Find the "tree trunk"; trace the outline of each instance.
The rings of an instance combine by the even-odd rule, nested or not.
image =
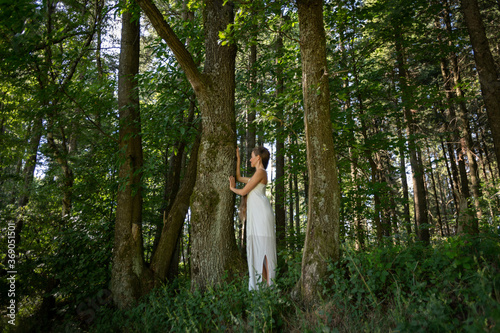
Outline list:
[[[426,146],[427,148],[427,153],[429,160],[429,170],[431,178],[430,180],[433,191],[436,208],[436,210],[440,231],[442,238],[444,235],[441,214],[440,203],[436,187],[436,183],[434,175],[433,166],[432,156],[429,147],[428,143]]]
[[[351,181],[353,189],[351,203],[353,217],[353,221],[350,230],[353,230],[355,241],[355,249],[360,250],[365,248],[365,239],[363,227],[357,208],[361,203],[359,192],[357,169],[358,159],[358,153],[351,147],[349,147],[350,173]],[[341,66],[345,68],[348,66],[346,54],[347,54],[344,44],[344,31],[338,30],[341,37],[339,45],[342,56],[341,57]],[[349,91],[343,107],[343,111],[347,116],[349,121],[354,124],[354,118],[351,106],[351,97]],[[349,78],[347,75],[343,80],[343,88],[347,90],[349,86]],[[353,142],[355,143],[354,130],[349,138]],[[357,73],[355,73],[356,83],[358,83],[357,77]],[[360,107],[362,105],[360,99]]]
[[[294,187],[293,192],[294,196],[294,200],[292,200],[295,204],[295,215],[294,213],[295,221],[295,226],[294,230],[295,234],[295,240],[296,242],[295,247],[297,248],[299,244],[298,244],[297,240],[301,233],[300,218],[300,199],[298,181],[298,177],[297,173],[293,173],[293,185]],[[296,145],[297,140],[294,140]],[[295,157],[294,160],[298,160]]]
[[[480,204],[481,193],[478,167],[475,155],[473,152],[473,145],[468,116],[468,111],[464,99],[464,94],[462,88],[462,82],[458,62],[458,58],[455,52],[451,52],[450,56],[451,60],[453,79],[455,90],[455,95],[457,98],[457,111],[458,115],[457,122],[458,131],[460,139],[460,144],[462,148],[462,153],[467,155],[469,170],[469,177],[472,189],[477,219],[481,219],[482,215]],[[444,19],[448,34],[452,38],[453,33],[448,4],[446,3],[446,10],[444,13]],[[479,231],[478,226],[478,222],[476,219],[472,219],[473,224],[471,230],[472,233],[476,233]],[[446,75],[446,62],[442,61],[441,69],[442,68],[443,75]],[[453,47],[452,42],[450,41],[447,46]],[[450,98],[450,97],[447,89],[447,97]],[[447,83],[449,78],[444,78]]]
[[[306,304],[316,303],[321,287],[321,282],[327,274],[327,260],[337,261],[339,257],[339,219],[340,193],[337,175],[336,154],[334,150],[330,109],[329,77],[326,56],[326,44],[323,17],[323,0],[297,0],[300,36],[300,45],[302,61],[302,78],[304,105],[304,114],[308,169],[309,173],[309,184],[308,221],[302,263],[301,277],[300,281],[301,295]]]
[[[223,5],[223,1],[207,1],[204,10],[206,39],[205,43],[206,55],[204,70],[208,83],[203,93],[198,94],[202,116],[202,134],[198,165],[198,174],[192,200],[192,247],[191,276],[194,286],[204,287],[219,282],[226,272],[231,274],[245,272],[245,266],[236,246],[233,223],[234,197],[228,186],[228,176],[235,172],[235,153],[236,131],[234,108],[236,46],[232,44],[224,46],[220,45],[218,36],[233,20],[233,5],[229,2]]]
[[[111,283],[114,303],[121,309],[132,306],[143,295],[150,289],[152,280],[149,271],[145,266],[143,256],[142,223],[142,177],[143,157],[140,118],[139,102],[136,76],[139,72],[140,28],[139,20],[128,10],[122,14],[122,31],[118,88],[119,117],[120,121],[119,146],[122,163],[119,170],[119,177],[120,183],[117,198],[117,202]]]
[[[396,33],[395,39],[396,43],[396,52],[398,72],[400,87],[402,94],[403,110],[406,121],[406,125],[408,145],[410,156],[410,163],[412,170],[413,186],[414,196],[416,231],[419,240],[427,244],[430,242],[430,236],[428,226],[427,204],[424,179],[423,168],[421,163],[419,163],[419,157],[417,153],[417,144],[415,138],[415,125],[410,107],[410,98],[407,83],[407,76],[404,61],[404,51],[402,45],[402,32],[396,27]]]
[[[448,142],[445,146],[442,140],[441,142],[442,150],[447,170],[451,190],[453,193],[455,212],[458,212],[459,208],[458,207],[458,198],[455,193],[458,193],[459,191],[458,170],[453,148],[450,137],[448,135]],[[445,152],[448,151],[448,154]],[[446,150],[445,148],[446,145]]]
[[[478,73],[482,93],[487,112],[490,127],[492,134],[495,152],[497,159],[497,163],[500,167],[500,87],[499,74],[497,69],[490,49],[483,22],[481,17],[477,0],[461,0],[461,6],[465,21],[470,37],[471,42],[474,52],[474,57]]]
[[[444,126],[446,131],[451,132],[450,136],[452,138],[448,144],[448,148],[451,157],[453,154],[453,150],[456,150],[458,157],[458,170],[460,173],[460,187],[457,193],[466,200],[467,206],[469,207],[469,200],[470,196],[467,172],[465,166],[464,152],[468,147],[466,139],[462,134],[467,131],[464,127],[469,124],[466,118],[463,102],[458,102],[459,116],[456,115],[454,100],[456,96],[453,92],[450,82],[454,78],[455,84],[459,84],[459,73],[454,73],[453,78],[449,71],[447,62],[445,58],[441,58],[440,64],[444,85],[443,87],[447,98],[448,110]],[[469,208],[462,216],[460,223],[467,229],[467,225],[475,221]],[[454,72],[458,71],[458,66],[455,62]],[[455,90],[457,95],[461,90],[458,86]],[[459,147],[456,146],[455,142],[460,143]],[[473,165],[471,172],[476,170]],[[476,187],[477,185],[477,177],[476,180]],[[455,125],[448,125],[450,124],[457,124]]]
[[[437,182],[439,186],[439,190],[440,194],[441,204],[443,215],[442,214],[444,224],[446,229],[446,235],[450,237],[450,233],[449,224],[447,218],[447,211],[446,207],[447,205],[446,203],[447,201],[444,194],[443,187],[447,188],[448,187],[444,185],[440,178],[440,174],[438,171],[436,174]],[[439,159],[439,155],[437,151],[435,153],[436,159]],[[445,160],[444,162],[447,164]],[[443,235],[444,237],[444,232]]]
[[[164,282],[172,260],[184,223],[185,217],[189,208],[189,201],[192,194],[196,179],[196,170],[199,145],[199,135],[191,150],[191,157],[185,177],[165,220],[158,246],[153,254],[150,266],[155,276],[155,283]]]
[[[285,165],[285,152],[284,141],[285,135],[283,127],[284,120],[283,103],[278,102],[276,113],[278,120],[276,131],[276,178],[275,182],[276,186],[275,199],[276,238],[277,247],[278,251],[286,247],[285,240],[285,230],[286,220],[285,201],[286,196],[285,189],[285,173],[284,169]],[[279,102],[280,101],[284,93],[284,86],[283,69],[280,61],[283,55],[283,42],[281,34],[280,32],[277,37],[276,46],[277,85],[276,96]]]
[[[104,75],[101,58],[102,36],[103,27],[101,26],[102,20],[102,13],[104,6],[104,0],[95,0],[95,11],[94,15],[97,22],[99,22],[97,29],[96,51],[95,56],[96,64],[98,75],[98,80],[101,81]]]
[[[205,0],[204,7],[205,48],[206,52],[204,72],[200,73],[191,55],[170,27],[154,4],[149,0],[136,0],[147,15],[158,34],[165,40],[183,69],[197,96],[202,118],[202,134],[198,156],[197,177],[191,201],[192,216],[191,221],[191,279],[193,288],[198,287],[203,289],[208,286],[220,282],[226,271],[231,278],[233,273],[245,272],[245,265],[237,248],[234,232],[234,196],[228,185],[228,176],[235,172],[235,157],[236,127],[234,110],[235,66],[236,46],[231,43],[223,45],[219,38],[219,32],[225,30],[233,21],[233,3],[220,0]]]
[[[404,222],[407,233],[408,236],[412,233],[411,225],[410,213],[409,204],[409,193],[407,176],[406,171],[406,167],[405,148],[403,144],[399,145],[400,164],[399,169],[400,169],[402,189],[403,203],[403,214]],[[400,117],[398,117],[398,123],[397,128],[398,134],[398,138],[401,143],[403,138],[402,133]],[[408,241],[410,238],[408,237]]]
[[[53,153],[57,162],[61,168],[63,175],[62,190],[63,194],[61,216],[64,218],[68,217],[71,211],[72,203],[72,189],[74,181],[74,177],[73,172],[70,165],[68,157],[73,150],[72,148],[67,146],[65,134],[63,129],[61,129],[62,142],[59,146],[56,142],[54,138],[54,134],[51,130],[47,134],[47,142]]]
[[[383,237],[383,228],[380,217],[380,207],[381,203],[380,196],[380,191],[376,188],[378,188],[377,184],[379,181],[378,172],[378,168],[372,155],[372,152],[367,148],[364,149],[364,154],[369,163],[370,167],[371,176],[370,181],[371,187],[373,191],[374,207],[374,212],[373,216],[374,224],[376,229],[376,233],[377,241],[381,244]],[[359,112],[362,116],[360,117],[361,129],[361,133],[366,144],[369,140],[367,128],[366,124],[364,120],[364,105],[362,97],[360,92],[358,90],[358,95],[357,97],[359,105]],[[354,71],[353,75],[357,86],[360,86],[358,75],[358,71],[356,65],[354,65]]]
[[[255,68],[257,60],[257,46],[254,41],[250,47],[250,52],[248,66],[248,70],[250,74],[249,89],[252,93],[252,97],[248,103],[247,112],[247,119],[246,142],[247,146],[246,151],[247,172],[250,173],[253,169],[250,162],[252,150],[256,147],[256,129],[254,124],[256,117],[255,104],[255,92],[257,83],[256,76],[256,68]]]

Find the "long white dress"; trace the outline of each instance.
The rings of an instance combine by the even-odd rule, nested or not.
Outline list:
[[[277,262],[275,227],[275,218],[273,210],[269,201],[265,193],[266,189],[266,185],[259,183],[253,190],[248,193],[247,202],[247,254],[249,273],[249,290],[253,290],[258,289],[258,285],[262,280],[263,266],[267,258],[268,275],[271,282],[275,277],[275,273]]]

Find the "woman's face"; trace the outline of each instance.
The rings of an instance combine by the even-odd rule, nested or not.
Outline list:
[[[251,167],[255,167],[255,166],[258,161],[260,157],[261,156],[256,156],[253,151],[251,154],[251,160],[250,158],[251,166]]]

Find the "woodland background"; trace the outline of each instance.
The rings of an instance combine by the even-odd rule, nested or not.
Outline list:
[[[1,303],[8,304],[8,225],[15,225],[16,326],[8,325],[7,309],[1,308],[4,331],[102,332],[229,331],[454,331],[493,332],[500,328],[500,167],[500,1],[489,0],[187,1],[32,0],[0,0],[0,151]],[[247,159],[253,146],[263,144],[271,151],[268,194],[275,209],[279,266],[276,285],[257,293],[247,292],[244,223],[237,218],[238,199],[229,190],[228,176],[234,174],[236,145],[242,150],[246,175],[253,173]]]

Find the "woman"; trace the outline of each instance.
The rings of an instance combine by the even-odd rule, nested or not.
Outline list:
[[[240,173],[240,158],[239,149],[236,150],[237,159],[236,180],[246,184],[242,189],[237,189],[235,183],[235,178],[230,175],[230,189],[235,193],[242,196],[247,196],[246,220],[247,224],[246,228],[247,234],[247,256],[249,272],[249,289],[252,290],[258,289],[258,283],[264,280],[269,287],[274,279],[277,260],[275,231],[274,226],[275,222],[274,213],[268,199],[265,194],[267,182],[267,174],[265,170],[268,164],[270,155],[268,150],[263,147],[257,147],[252,150],[251,165],[257,170],[251,178],[242,177]]]

